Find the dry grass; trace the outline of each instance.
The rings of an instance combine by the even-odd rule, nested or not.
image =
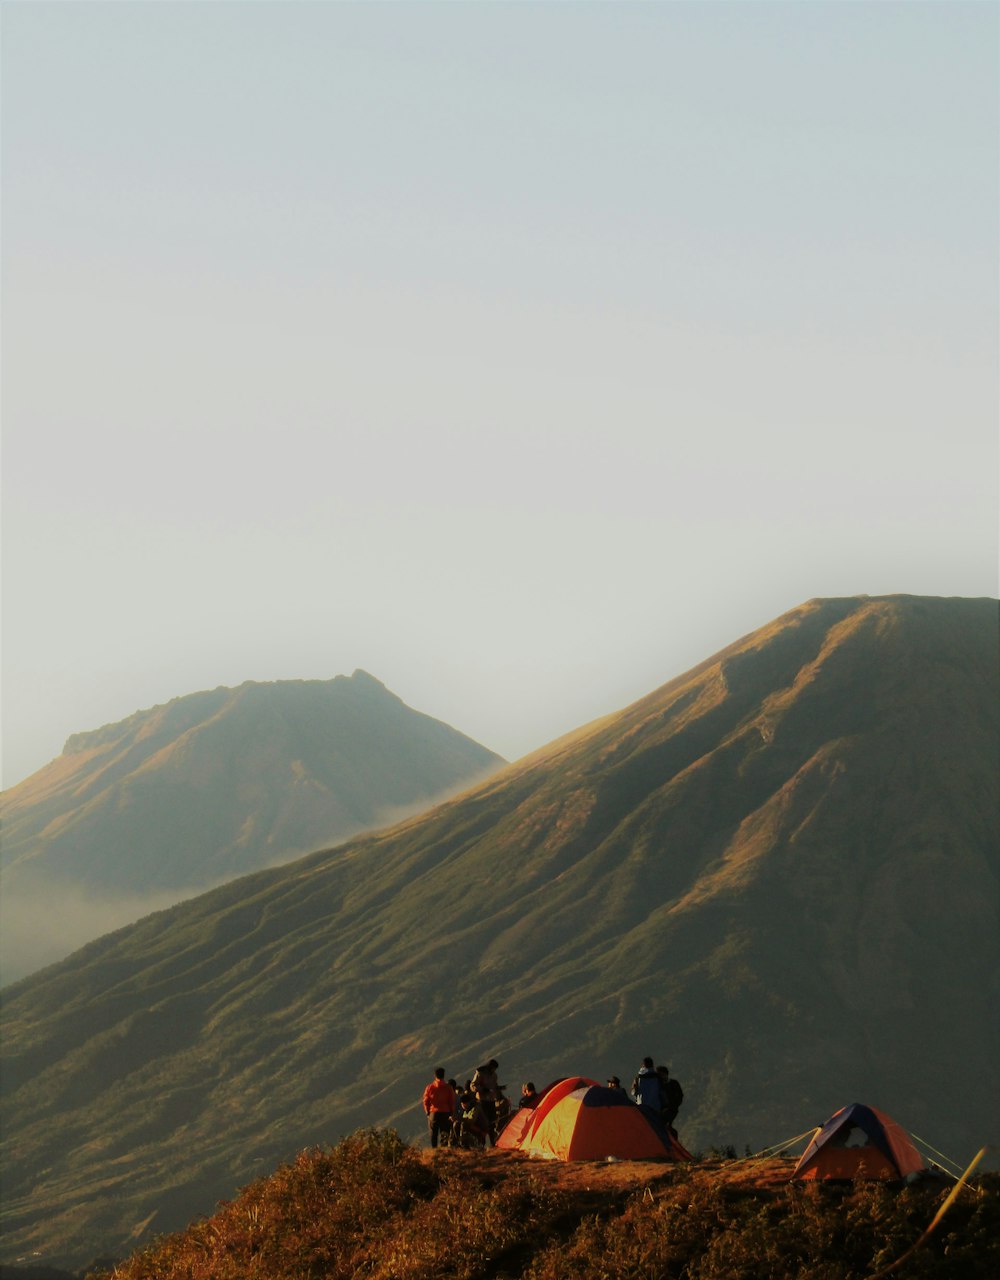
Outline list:
[[[114,1269],[116,1280],[432,1280],[608,1280],[612,1278],[704,1280],[862,1280],[903,1255],[927,1225],[946,1191],[936,1185],[899,1190],[875,1183],[835,1188],[789,1183],[791,1161],[705,1161],[686,1166],[641,1162],[538,1162],[511,1152],[416,1151],[391,1131],[364,1130],[329,1149],[307,1151],[266,1179],[253,1183],[212,1217],[156,1242]],[[1000,1178],[990,1174],[958,1201],[930,1242],[896,1273],[901,1280],[943,1277],[972,1280],[1000,1274]]]

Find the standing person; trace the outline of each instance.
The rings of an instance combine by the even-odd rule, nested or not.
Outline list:
[[[667,1089],[669,1078],[669,1069],[664,1065],[656,1065],[656,1072],[660,1087],[661,1106],[660,1113],[665,1125],[667,1124],[666,1118],[667,1102]]]
[[[499,1065],[496,1059],[492,1059],[477,1068],[472,1080],[472,1087],[485,1093],[497,1100],[502,1087],[498,1083],[497,1071]]]
[[[683,1090],[679,1082],[674,1077],[670,1077],[667,1069],[663,1067],[662,1090],[664,1099],[663,1104],[662,1116],[665,1124],[672,1135],[676,1138],[677,1132],[673,1125],[684,1097]]]
[[[455,1095],[455,1105],[452,1117],[452,1131],[451,1136],[453,1144],[460,1125],[462,1109],[461,1096],[461,1090],[457,1081],[453,1078],[449,1078],[448,1082],[451,1086]]]
[[[607,1079],[607,1088],[618,1091],[625,1092],[620,1080],[617,1076],[612,1076]]]
[[[643,1063],[632,1083],[632,1096],[637,1105],[650,1106],[658,1115],[662,1112],[663,1100],[660,1082],[652,1058],[647,1056],[643,1059]]]
[[[423,1106],[428,1119],[431,1147],[436,1149],[440,1138],[446,1143],[450,1137],[456,1102],[455,1092],[452,1086],[445,1078],[446,1073],[444,1067],[435,1068],[434,1080],[426,1086],[423,1095]]]
[[[499,1063],[494,1058],[478,1067],[473,1077],[472,1087],[478,1094],[480,1103],[488,1118],[491,1140],[495,1138],[499,1103],[504,1086],[498,1084],[497,1072]]]

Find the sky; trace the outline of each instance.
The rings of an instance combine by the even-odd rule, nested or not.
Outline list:
[[[893,593],[974,596],[998,594],[999,7],[991,3],[475,3],[122,2],[4,0],[2,7],[3,778],[8,787],[58,755],[67,737],[196,690],[251,680],[325,679],[363,667],[406,701],[513,759],[652,690],[742,635],[811,597]]]

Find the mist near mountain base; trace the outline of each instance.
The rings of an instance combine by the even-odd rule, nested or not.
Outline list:
[[[68,956],[86,944],[228,882],[233,876],[220,876],[201,884],[141,893],[112,893],[92,891],[56,876],[49,877],[17,867],[0,874],[0,988],[6,987]],[[431,798],[407,804],[384,806],[370,826],[359,825],[356,831],[339,833],[315,842],[314,849],[283,851],[268,862],[247,867],[247,873],[279,867],[317,850],[335,848],[365,831],[388,829],[450,799],[495,771],[488,769],[473,775],[467,782],[443,789]]]
[[[96,896],[74,886],[39,882],[0,891],[0,986],[5,987],[60,960],[87,943],[196,895],[199,890],[157,892],[146,895]]]

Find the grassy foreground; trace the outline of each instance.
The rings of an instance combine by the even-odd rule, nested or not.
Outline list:
[[[532,1280],[656,1280],[662,1276],[702,1280],[793,1280],[853,1280],[871,1276],[903,1256],[930,1222],[948,1189],[934,1184],[896,1190],[876,1183],[837,1187],[789,1184],[790,1161],[704,1161],[688,1166],[539,1162],[508,1152],[422,1151],[407,1145],[391,1130],[362,1130],[331,1148],[308,1150],[183,1232],[161,1238],[104,1275],[126,1280],[332,1280],[365,1276],[375,1280],[513,1279]],[[891,1274],[899,1280],[947,1276],[949,1280],[1000,1275],[1000,1175],[987,1174],[965,1188],[928,1242]]]

